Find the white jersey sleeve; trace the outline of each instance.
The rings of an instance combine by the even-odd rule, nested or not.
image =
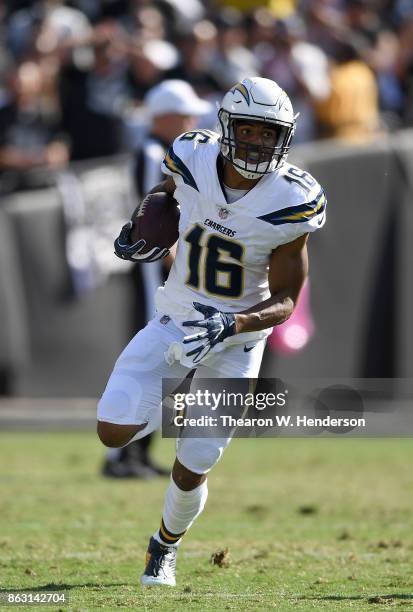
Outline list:
[[[325,225],[327,200],[323,189],[320,185],[309,173],[289,164],[285,164],[280,178],[277,182],[277,206],[271,211],[257,217],[257,218],[270,224],[276,228],[275,237],[275,246],[291,242],[304,234],[314,232]]]
[[[194,157],[197,153],[198,148],[209,141],[213,137],[217,135],[208,130],[198,130],[184,133],[177,137],[168,150],[161,165],[162,172],[172,176],[177,186],[184,185],[191,187],[199,192],[199,187],[194,176]]]

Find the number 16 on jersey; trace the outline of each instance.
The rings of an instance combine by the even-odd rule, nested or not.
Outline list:
[[[197,290],[202,287],[207,294],[230,298],[239,298],[242,294],[244,285],[242,264],[244,252],[243,246],[239,243],[216,234],[209,235],[204,245],[201,242],[206,229],[197,224],[185,235],[185,241],[189,243],[188,265],[189,269],[186,284]],[[224,253],[237,262],[230,262],[222,260]]]

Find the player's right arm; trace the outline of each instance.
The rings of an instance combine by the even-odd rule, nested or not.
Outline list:
[[[134,243],[131,237],[131,233],[133,225],[133,218],[138,214],[141,204],[140,202],[133,212],[130,221],[123,226],[119,235],[114,242],[115,253],[119,258],[131,261],[150,262],[167,257],[171,252],[167,249],[161,249],[156,247],[147,253],[143,254],[138,253],[145,247],[145,240],[140,240]],[[172,176],[167,176],[165,179],[151,189],[145,196],[152,194],[165,192],[173,196],[176,188],[174,180]]]
[[[172,176],[171,177],[170,175],[165,177],[165,179],[151,189],[148,193],[148,194],[165,192],[169,194],[170,195],[174,195],[174,193],[176,189],[176,185],[174,180]]]
[[[145,196],[155,193],[165,192],[173,196],[177,186],[184,184],[198,190],[195,180],[188,165],[191,156],[199,143],[204,144],[209,141],[210,135],[195,131],[182,134],[174,142],[169,148],[165,155],[162,165],[162,170],[166,176],[165,179],[153,187]],[[119,235],[114,244],[115,250],[115,254],[120,258],[133,261],[150,262],[168,255],[168,249],[161,249],[156,247],[146,254],[139,254],[145,248],[145,241],[141,240],[134,243],[131,237],[133,222],[132,220],[124,225]],[[140,202],[132,214],[132,219],[138,214],[141,204]],[[200,134],[201,138],[197,138]]]
[[[172,176],[167,176],[165,179],[148,191],[145,196],[156,193],[163,193],[165,192],[172,196],[173,196],[176,189],[176,185]],[[137,213],[138,213],[141,203],[139,203],[134,210],[131,216],[132,221]]]

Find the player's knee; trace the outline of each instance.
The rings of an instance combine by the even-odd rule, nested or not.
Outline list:
[[[102,421],[98,421],[97,426],[97,433],[99,438],[104,445],[108,447],[121,447],[128,443],[135,434],[147,426],[146,424],[138,425],[119,425]]]
[[[202,440],[198,439],[191,439],[187,438],[182,440],[182,441],[178,448],[177,457],[180,463],[188,470],[197,474],[205,475],[219,460],[221,457],[223,452],[223,448],[213,443],[207,439]]]

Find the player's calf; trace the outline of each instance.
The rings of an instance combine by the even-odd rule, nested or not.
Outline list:
[[[103,444],[108,447],[121,447],[127,444],[136,434],[147,426],[146,423],[139,425],[121,425],[98,420],[97,427],[97,434]]]

